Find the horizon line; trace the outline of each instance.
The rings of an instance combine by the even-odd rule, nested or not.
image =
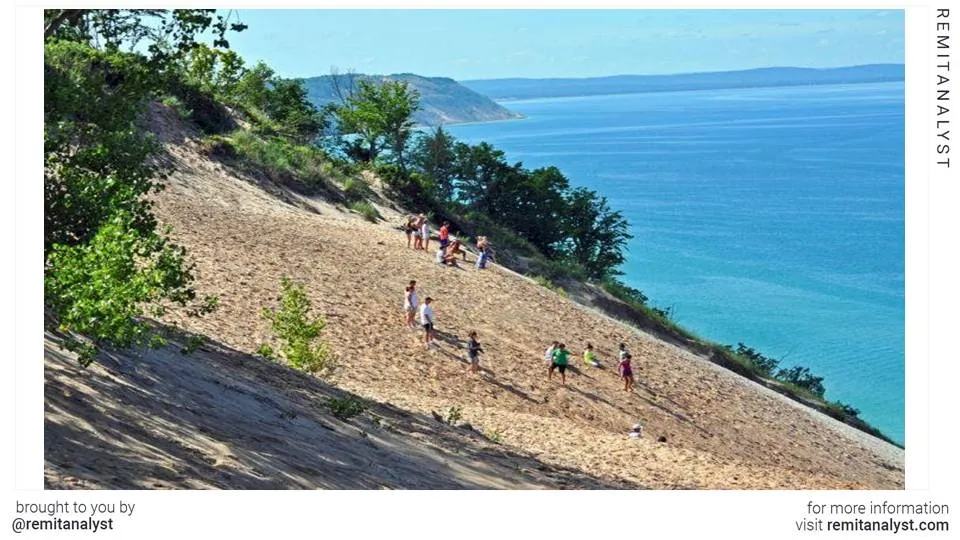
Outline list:
[[[668,73],[620,73],[605,75],[532,77],[514,76],[482,78],[463,78],[459,79],[445,75],[424,75],[408,71],[385,74],[354,72],[353,76],[388,77],[411,75],[424,78],[440,78],[452,80],[456,82],[473,81],[520,80],[530,81],[543,80],[575,80],[598,79],[621,77],[665,77],[690,75],[734,73],[781,69],[817,71],[825,71],[884,66],[891,67],[895,66],[906,67],[904,62],[879,62],[877,63],[859,64],[825,67],[778,65],[761,67],[719,70],[713,71],[691,71]],[[335,76],[330,73],[326,74],[301,77],[292,77],[292,79],[309,79]],[[336,76],[343,76],[347,73],[340,73]]]
[[[878,63],[858,64],[828,67],[815,67],[780,65],[750,68],[730,69],[711,71],[692,71],[668,73],[625,73],[606,75],[582,76],[518,77],[503,77],[456,79],[458,82],[463,81],[521,80],[571,80],[598,79],[620,77],[662,77],[690,75],[746,72],[779,69],[788,69],[818,71],[823,71],[882,66],[896,66],[905,67],[905,63],[889,62],[880,62]],[[409,74],[417,74],[407,72],[391,74],[385,76]]]

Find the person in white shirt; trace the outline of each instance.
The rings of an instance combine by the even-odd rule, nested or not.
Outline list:
[[[433,300],[431,297],[426,297],[420,308],[420,321],[425,331],[425,347],[429,349],[430,345],[435,345],[434,340],[434,329],[435,319],[431,304]]]
[[[420,233],[423,244],[423,249],[427,252],[429,247],[430,233],[429,224],[427,220],[422,217],[421,222],[421,226]]]
[[[558,347],[559,343],[558,341],[553,341],[551,345],[544,351],[544,359],[546,364],[548,368],[552,363],[554,350]]]
[[[416,280],[411,280],[409,284],[405,289],[404,298],[404,323],[409,328],[415,328],[415,317],[418,306],[418,299],[416,291]]]

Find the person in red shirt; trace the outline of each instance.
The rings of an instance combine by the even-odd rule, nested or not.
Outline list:
[[[446,250],[448,244],[449,238],[449,229],[450,223],[445,221],[442,225],[439,230],[439,240],[441,249]]]

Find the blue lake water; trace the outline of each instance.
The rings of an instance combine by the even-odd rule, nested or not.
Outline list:
[[[904,432],[904,83],[868,84],[699,91],[540,99],[502,102],[507,107],[526,116],[524,120],[449,126],[453,135],[466,142],[487,141],[529,168],[556,164],[575,185],[596,189],[630,221],[632,235],[623,280],[647,293],[653,306],[672,308],[676,321],[703,337],[731,345],[741,341],[771,357],[783,358],[781,366],[804,365],[825,378],[828,398],[855,405],[864,418],[901,443]]]

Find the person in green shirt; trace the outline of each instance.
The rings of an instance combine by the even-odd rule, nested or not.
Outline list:
[[[565,387],[565,372],[568,364],[570,353],[565,347],[565,343],[560,343],[553,353],[551,367],[550,367],[548,379],[552,379],[554,368],[558,370],[561,376],[561,382]]]

